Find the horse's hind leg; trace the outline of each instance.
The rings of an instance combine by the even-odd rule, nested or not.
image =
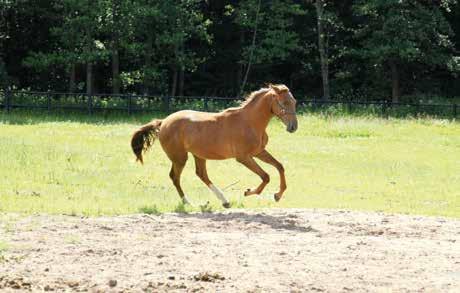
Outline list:
[[[183,155],[170,160],[172,161],[172,166],[169,175],[173,182],[173,183],[177,190],[184,204],[190,204],[182,189],[180,184],[180,180],[181,174],[185,166],[187,159],[187,152]]]
[[[213,192],[223,204],[223,207],[228,208],[230,207],[230,204],[223,194],[219,189],[215,187],[208,177],[206,166],[206,160],[203,159],[196,156],[194,156],[195,160],[196,174]]]

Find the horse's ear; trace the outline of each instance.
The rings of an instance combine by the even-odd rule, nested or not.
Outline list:
[[[284,85],[276,85],[269,83],[268,87],[272,89],[278,94],[280,94],[286,91],[287,91],[287,87]]]

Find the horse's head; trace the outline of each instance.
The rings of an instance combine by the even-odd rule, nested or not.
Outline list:
[[[270,84],[269,86],[273,93],[274,93],[273,98],[271,105],[271,110],[273,114],[280,118],[282,122],[287,126],[286,130],[291,133],[295,132],[298,128],[298,124],[296,114],[296,101],[292,94],[287,86],[283,85],[274,85]]]

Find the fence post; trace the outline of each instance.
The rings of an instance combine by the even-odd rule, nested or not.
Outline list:
[[[127,103],[128,115],[131,115],[132,113],[132,96],[130,95],[128,95]]]
[[[88,97],[88,112],[91,116],[92,115],[93,109],[93,107],[92,94],[88,94],[87,99]]]
[[[208,98],[206,97],[204,97],[204,108],[207,113],[208,110]]]
[[[171,97],[169,96],[164,96],[163,99],[163,110],[167,113],[169,113],[170,107],[170,101]]]
[[[11,107],[11,92],[9,88],[7,87],[5,90],[5,104],[4,106],[6,111],[9,112]]]
[[[455,102],[453,105],[453,118],[456,119],[457,115],[457,105]]]
[[[51,96],[49,93],[47,96],[47,110],[49,114],[51,111]]]
[[[386,113],[386,101],[383,101],[381,105],[382,107],[382,115],[383,117]]]

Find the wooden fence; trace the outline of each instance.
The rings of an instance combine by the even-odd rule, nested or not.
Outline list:
[[[17,91],[1,90],[0,95],[0,107],[8,112],[13,109],[21,108],[28,109],[42,109],[51,112],[58,110],[74,110],[86,112],[90,115],[99,111],[120,111],[130,114],[141,111],[146,112],[152,111],[171,112],[183,109],[191,109],[205,111],[217,111],[224,108],[237,105],[241,98],[229,97],[178,96],[144,95],[122,95],[100,94],[90,95],[79,93],[38,92],[28,91]],[[393,103],[389,101],[359,101],[347,100],[343,101],[330,100],[326,101],[317,99],[298,99],[299,111],[328,111],[332,113],[335,111],[358,112],[356,111],[370,112],[380,115],[390,116],[417,115],[426,115],[453,118],[458,118],[458,104],[432,104],[410,103]]]

